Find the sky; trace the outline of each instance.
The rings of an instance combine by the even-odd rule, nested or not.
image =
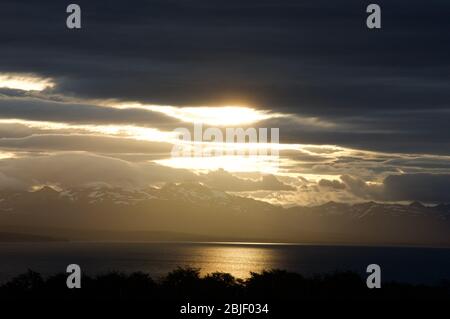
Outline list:
[[[46,184],[61,189],[98,183],[127,187],[144,187],[169,182],[196,181],[212,187],[281,205],[314,205],[330,201],[352,202],[367,201],[397,202],[420,201],[428,203],[450,202],[450,19],[450,3],[446,1],[376,1],[382,7],[382,29],[370,30],[365,26],[367,1],[196,0],[172,1],[78,1],[82,11],[82,29],[66,29],[66,3],[62,1],[4,1],[0,2],[0,189],[32,189]],[[194,123],[203,123],[204,128],[279,128],[279,144],[267,146],[278,151],[279,159],[235,157],[181,159],[172,157],[172,149],[181,142],[173,130],[180,128],[193,129]],[[211,149],[224,149],[222,144],[204,144]]]

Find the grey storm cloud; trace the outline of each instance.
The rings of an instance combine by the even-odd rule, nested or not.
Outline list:
[[[319,186],[325,188],[329,188],[338,190],[345,189],[346,187],[346,185],[336,180],[334,180],[321,179],[318,183]]]
[[[130,161],[108,156],[95,154],[88,152],[75,152],[71,151],[53,154],[4,159],[0,160],[0,189],[25,189],[37,185],[54,184],[66,188],[76,187],[96,183],[100,183],[122,187],[143,187],[156,183],[179,182],[202,182],[213,188],[230,191],[283,190],[295,190],[295,188],[280,181],[273,175],[266,175],[257,181],[239,178],[227,172],[220,170],[201,175],[194,174],[188,170],[167,167],[146,161]]]
[[[32,151],[84,151],[98,153],[136,153],[147,154],[155,159],[162,158],[166,158],[170,155],[173,145],[168,143],[160,142],[141,141],[129,138],[124,138],[104,136],[73,134],[68,135],[60,134],[52,134],[50,135],[42,134],[18,138],[0,138],[0,148],[4,150],[21,151],[25,150]]]
[[[419,173],[417,174],[393,175],[387,177],[384,181],[384,193],[386,198],[390,200],[415,200],[427,202],[450,202],[450,195],[449,191],[450,187],[450,174],[431,174]]]
[[[65,187],[81,186],[93,183],[105,183],[113,186],[130,187],[145,187],[152,183],[163,182],[192,181],[197,179],[196,175],[186,170],[170,168],[147,162],[134,163],[120,159],[83,152],[66,152],[57,154],[8,159],[0,160],[0,188],[28,188],[34,185],[45,184],[55,184]]]
[[[22,119],[27,120],[48,121],[72,123],[97,124],[138,124],[142,126],[149,126],[161,128],[173,128],[179,126],[179,121],[175,119],[158,112],[154,112],[146,110],[133,108],[123,109],[101,106],[93,104],[55,101],[28,97],[14,98],[7,97],[5,98],[0,98],[0,118]]]
[[[389,175],[383,180],[381,184],[369,184],[357,177],[346,175],[341,176],[342,183],[348,191],[359,198],[384,201],[419,201],[433,203],[437,203],[442,202],[446,203],[450,202],[450,195],[448,191],[450,188],[450,174],[415,173],[411,174]],[[325,183],[330,184],[331,180]]]
[[[56,1],[19,1],[5,0],[0,3],[0,72],[30,72],[53,78],[58,83],[54,93],[91,98],[112,98],[168,105],[215,105],[243,103],[277,111],[321,119],[338,125],[333,129],[314,130],[294,123],[281,132],[281,140],[287,142],[336,144],[367,149],[405,152],[448,153],[450,136],[447,124],[450,119],[450,38],[449,1],[376,1],[382,8],[382,29],[374,31],[365,27],[366,7],[370,2],[355,0],[346,1],[256,0],[134,1],[130,4],[119,1],[77,1],[82,9],[82,30],[68,30],[65,26],[65,3]],[[117,118],[130,113],[116,111]]]

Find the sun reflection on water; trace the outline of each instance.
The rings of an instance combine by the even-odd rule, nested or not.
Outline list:
[[[269,268],[273,265],[274,255],[273,250],[264,248],[260,246],[256,247],[244,246],[245,245],[215,246],[203,246],[196,249],[195,253],[198,257],[196,261],[192,264],[195,267],[201,268],[201,274],[204,275],[215,272],[224,272],[229,273],[238,278],[248,278],[251,272],[258,272]]]

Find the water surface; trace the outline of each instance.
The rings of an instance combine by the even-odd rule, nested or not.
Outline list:
[[[115,270],[127,272],[138,271],[149,272],[155,279],[180,266],[191,266],[200,268],[203,274],[218,271],[230,273],[239,278],[247,278],[250,273],[272,268],[279,268],[297,272],[307,275],[343,270],[352,270],[363,274],[368,264],[375,263],[382,267],[382,279],[416,283],[434,283],[444,279],[450,279],[450,249],[395,247],[372,247],[336,246],[260,244],[205,243],[101,243],[60,242],[56,243],[0,243],[0,281],[6,280],[29,269],[48,275],[64,271],[68,264],[79,264],[85,273],[94,274]]]

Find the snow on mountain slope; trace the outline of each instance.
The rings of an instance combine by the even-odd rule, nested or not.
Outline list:
[[[175,184],[171,183],[158,188],[150,187],[143,189],[123,189],[99,185],[58,191],[47,186],[35,192],[15,191],[0,191],[0,225],[40,225],[44,227],[55,227],[128,230],[161,230],[213,235],[249,236],[274,240],[282,238],[287,241],[316,242],[381,243],[450,244],[450,205],[444,204],[428,207],[416,202],[408,205],[368,202],[350,205],[350,204],[331,202],[315,207],[299,207],[284,208],[263,202],[218,191],[197,183],[189,183]]]

